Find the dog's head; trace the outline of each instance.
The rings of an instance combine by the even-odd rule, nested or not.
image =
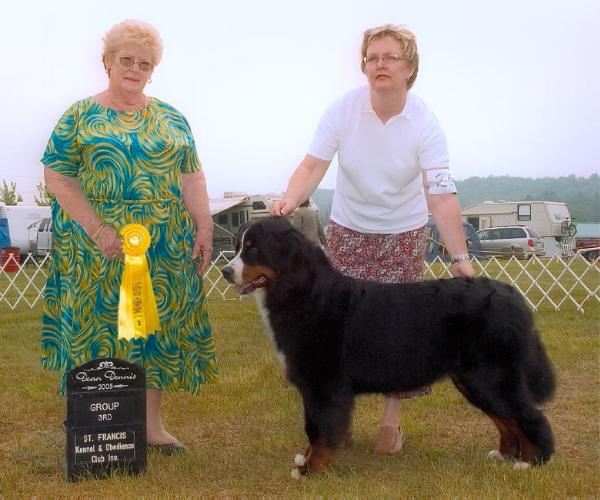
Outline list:
[[[257,289],[268,287],[276,283],[281,274],[299,264],[299,256],[307,253],[313,252],[317,249],[284,217],[267,217],[251,223],[241,229],[237,239],[236,250],[236,256],[222,271],[224,278],[230,283],[235,284],[238,291],[243,294],[250,293]]]

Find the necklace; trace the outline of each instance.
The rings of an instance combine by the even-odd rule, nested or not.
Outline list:
[[[147,102],[147,97],[142,95],[142,102],[138,104],[129,104],[121,105],[116,101],[112,97],[109,91],[106,91],[106,95],[109,101],[113,107],[120,111],[132,111],[141,109],[146,106]]]

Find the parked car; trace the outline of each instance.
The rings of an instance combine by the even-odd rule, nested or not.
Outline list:
[[[437,228],[432,219],[429,219],[427,226],[428,235],[426,253],[426,260],[430,262],[438,258],[444,261],[449,261],[450,257],[446,250],[445,245]],[[480,259],[487,258],[474,229],[471,224],[463,221],[463,229],[465,236],[465,240],[469,255],[475,258]]]
[[[599,258],[600,254],[600,238],[578,238],[576,241],[576,245],[575,249],[581,253],[588,261],[593,262]]]
[[[515,226],[508,226],[494,227],[478,230],[477,234],[483,249],[488,255],[494,255],[508,258],[514,255],[518,258],[522,258],[529,259],[534,256],[540,257],[545,255],[543,239],[535,228],[527,226]]]

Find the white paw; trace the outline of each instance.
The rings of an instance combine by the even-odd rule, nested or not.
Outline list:
[[[296,454],[294,458],[294,463],[295,465],[300,467],[305,465],[306,461],[306,459],[304,455],[300,454]]]
[[[489,459],[501,462],[505,461],[505,458],[499,450],[494,449],[489,451],[487,455]]]
[[[295,467],[291,471],[291,478],[295,480],[296,480],[300,479],[301,475],[299,469]]]
[[[530,468],[530,464],[528,462],[518,461],[514,463],[513,468],[513,469],[518,470],[525,470]]]

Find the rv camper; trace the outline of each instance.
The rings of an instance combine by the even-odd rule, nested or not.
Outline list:
[[[470,223],[476,230],[499,226],[520,225],[533,227],[539,232],[544,241],[545,256],[560,255],[563,251],[561,245],[565,235],[561,227],[566,220],[569,224],[571,219],[568,207],[565,203],[546,201],[486,201],[468,206],[462,210],[463,221]]]
[[[8,232],[8,241],[1,244],[19,248],[21,259],[26,258],[29,253],[35,256],[42,256],[51,250],[52,242],[51,212],[49,206],[35,206],[19,204],[15,206],[3,206],[0,210],[5,216]]]
[[[214,224],[213,243],[213,258],[217,257],[221,251],[235,251],[236,236],[240,227],[247,222],[270,216],[270,204],[275,200],[281,199],[281,194],[251,195],[245,193],[225,192],[223,198],[209,198],[209,205]],[[317,206],[311,198],[309,199],[310,206],[318,210]],[[293,215],[287,216],[292,221]]]
[[[213,198],[209,199],[209,205],[214,224],[213,243],[213,259],[222,251],[233,251],[235,248],[235,239],[240,226],[249,221],[255,220],[270,215],[269,207],[272,200],[281,198],[281,195],[250,195],[242,193],[225,192],[223,198]]]

